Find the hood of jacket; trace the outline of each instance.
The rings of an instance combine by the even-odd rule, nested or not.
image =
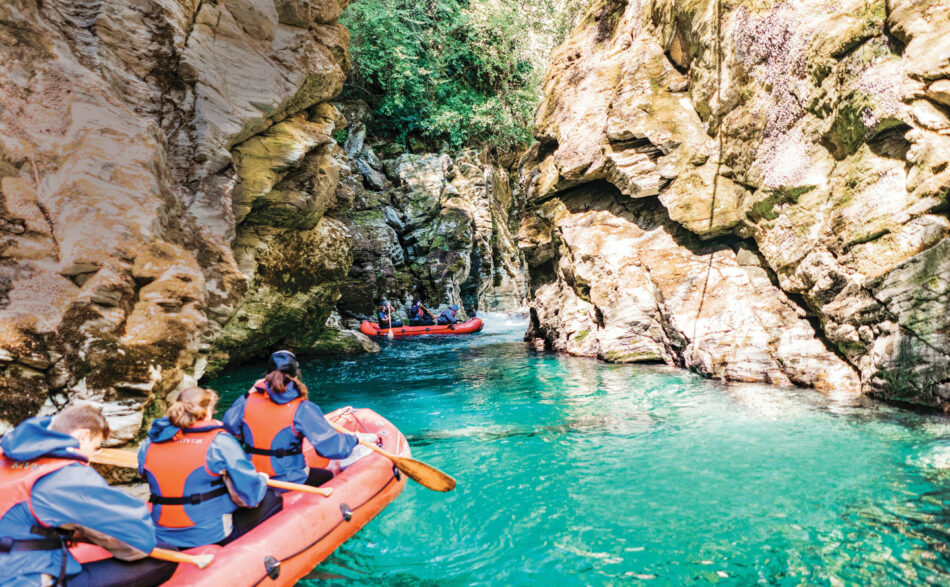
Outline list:
[[[49,429],[52,416],[30,418],[23,422],[0,439],[0,447],[6,457],[19,461],[25,461],[45,456],[54,457],[83,458],[71,449],[78,449],[80,445],[78,440],[71,435]]]
[[[279,394],[272,390],[265,380],[262,379],[256,383],[254,387],[256,391],[262,392],[266,392],[272,401],[280,405],[286,404],[300,396],[300,393],[294,382],[288,381],[284,392]]]

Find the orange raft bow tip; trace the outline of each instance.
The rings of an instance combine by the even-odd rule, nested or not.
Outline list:
[[[400,337],[420,335],[448,335],[469,334],[481,331],[484,325],[482,319],[475,317],[463,323],[451,325],[414,326],[392,327],[393,337]],[[363,321],[360,326],[360,332],[368,336],[386,336],[390,330],[388,326],[382,326],[375,322]]]
[[[323,486],[334,490],[330,497],[291,491],[283,495],[284,509],[235,541],[225,546],[211,545],[184,550],[189,554],[214,554],[214,561],[202,570],[191,564],[181,564],[166,585],[217,587],[221,585],[240,586],[265,585],[293,585],[326,558],[340,545],[363,527],[395,499],[405,486],[407,478],[396,470],[390,460],[374,452],[354,463]],[[371,432],[380,435],[383,449],[400,456],[411,456],[410,448],[404,436],[388,421],[369,409],[354,409],[346,407],[327,414],[329,420],[353,432]],[[110,556],[104,549],[81,543],[72,549],[79,562],[89,562]],[[304,443],[304,453],[310,463],[318,458],[309,443]]]

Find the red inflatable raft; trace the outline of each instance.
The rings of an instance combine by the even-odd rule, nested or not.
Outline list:
[[[481,331],[484,325],[480,318],[475,317],[465,322],[452,325],[410,326],[396,327],[392,328],[394,337],[400,337],[420,335],[448,335],[469,334]],[[360,332],[369,336],[387,336],[389,328],[385,326],[381,326],[375,322],[363,321],[360,326]]]
[[[283,510],[227,546],[210,545],[186,550],[189,554],[214,553],[214,561],[203,570],[189,564],[181,564],[166,585],[217,587],[223,585],[234,587],[257,585],[293,585],[332,553],[336,548],[362,528],[399,495],[406,482],[406,477],[394,469],[391,461],[375,452],[354,463],[323,486],[334,490],[330,497],[290,491],[283,495]],[[377,433],[382,440],[382,449],[401,456],[410,456],[410,448],[404,436],[389,422],[371,410],[345,407],[328,414],[327,418],[350,430]],[[73,548],[72,552],[80,562],[89,562],[110,556],[108,552],[96,546],[81,544]],[[267,569],[273,567],[273,561],[279,561],[279,576],[275,579],[268,577]],[[305,453],[309,459],[315,456],[312,447],[305,442]]]

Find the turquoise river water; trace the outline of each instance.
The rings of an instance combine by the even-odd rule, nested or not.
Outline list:
[[[923,415],[864,400],[830,397],[808,390],[751,385],[724,385],[664,367],[614,365],[535,351],[521,342],[525,322],[490,314],[481,335],[384,342],[382,353],[350,359],[316,360],[302,364],[312,398],[327,411],[345,405],[371,407],[395,423],[410,440],[414,456],[456,476],[459,485],[451,494],[434,493],[412,483],[392,505],[306,577],[302,585],[598,585],[711,583],[799,585],[950,583],[950,419],[935,415]],[[229,403],[263,373],[260,365],[234,371],[210,383]]]

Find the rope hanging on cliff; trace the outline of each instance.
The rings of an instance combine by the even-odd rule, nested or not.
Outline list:
[[[721,168],[723,155],[722,120],[723,116],[721,98],[722,68],[722,48],[721,35],[722,13],[721,0],[716,0],[716,41],[715,45],[717,78],[716,97],[717,118],[716,120],[717,152],[716,170],[713,180],[713,188],[707,230],[711,230],[713,225],[715,206],[718,188],[718,179]],[[716,250],[710,252],[700,303],[694,323],[692,342],[695,346],[697,339],[697,330],[703,307]]]

